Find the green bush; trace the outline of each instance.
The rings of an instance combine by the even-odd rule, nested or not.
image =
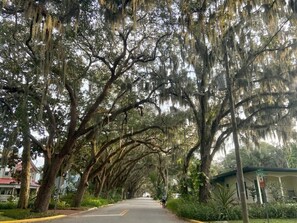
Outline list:
[[[248,206],[249,208],[248,213],[249,211],[249,217],[253,219],[262,219],[266,218],[265,210],[262,205],[254,204],[252,204]]]
[[[3,209],[15,209],[17,206],[16,202],[0,202],[0,207],[1,211]]]
[[[196,205],[188,205],[189,210],[184,209],[181,213],[187,218],[191,218],[198,219],[204,221],[213,221],[219,219],[219,213],[215,212],[211,206],[199,204],[200,203],[196,203]],[[187,207],[186,205],[185,208]]]
[[[81,206],[88,207],[97,207],[105,205],[106,205],[110,202],[106,199],[99,198],[86,194],[83,199],[82,204],[81,202]]]
[[[71,203],[73,195],[74,194],[70,193],[72,194],[62,195],[57,196],[57,194],[52,194],[52,196],[49,205],[49,209],[68,209],[71,205]],[[34,206],[34,202],[32,207],[31,205],[30,207],[32,208]]]
[[[237,205],[234,205],[235,201],[234,197],[235,191],[218,184],[217,186],[216,184],[216,189],[213,194],[212,198],[213,198],[211,202],[207,205],[211,205],[214,211],[219,214],[219,219],[216,220],[236,220],[241,218],[241,212]]]
[[[204,221],[211,221],[219,219],[219,217],[220,213],[214,211],[214,210],[213,206],[204,204],[201,204],[196,201],[189,200],[183,199],[176,199],[174,200],[169,200],[167,204],[167,208],[171,210],[173,212],[180,217],[184,218],[193,219],[198,219]]]
[[[204,221],[211,221],[234,220],[238,220],[242,218],[241,206],[233,203],[235,202],[231,202],[232,198],[231,194],[227,191],[220,191],[219,195],[215,197],[210,202],[206,204],[202,204],[192,198],[184,198],[174,199],[168,200],[167,204],[167,208],[173,212],[177,215],[184,218],[193,219]],[[252,219],[266,219],[267,217],[275,219],[285,219],[283,218],[292,219],[297,218],[297,204],[272,203],[270,204],[261,205],[257,204],[248,204],[249,210],[249,217]]]
[[[295,204],[294,204],[274,203],[273,204],[269,204],[261,205],[257,204],[251,205],[249,207],[249,214],[251,218],[258,218],[263,219],[268,217],[271,218],[281,219],[282,218],[297,218],[297,205]]]
[[[49,207],[49,209],[56,209],[54,208],[61,209],[68,209],[71,205],[65,201],[61,200],[62,199],[58,200],[53,200],[53,198],[50,202]]]
[[[66,204],[71,205],[73,200],[74,194],[75,193],[69,193],[60,197],[60,200],[65,202]]]
[[[87,193],[86,193],[83,198],[81,205],[81,206],[86,207],[98,207],[104,205],[108,205],[106,204],[113,202],[106,199],[98,198],[91,195]],[[72,203],[74,195],[75,194],[72,193],[65,195],[61,197],[60,201],[62,202],[58,203],[60,208],[66,207],[66,208],[70,206]]]
[[[180,199],[171,199],[167,201],[166,207],[172,211],[172,212],[177,213],[180,201]]]

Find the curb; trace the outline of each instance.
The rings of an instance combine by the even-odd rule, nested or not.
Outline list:
[[[0,223],[20,223],[25,222],[23,223],[30,222],[39,222],[44,221],[57,219],[62,218],[69,216],[72,216],[77,214],[86,212],[98,209],[100,207],[94,207],[86,210],[82,211],[78,213],[75,213],[67,215],[58,215],[46,217],[34,218],[28,219],[12,220],[4,221],[0,221]],[[106,204],[108,205],[99,206],[101,207],[113,205],[114,204]]]
[[[50,220],[66,217],[68,215],[58,215],[54,216],[46,217],[39,218],[25,219],[17,220],[1,221],[0,222],[1,223],[14,223],[29,222],[36,222]]]
[[[188,219],[184,219],[187,221],[193,223],[202,223],[204,222],[196,220]]]
[[[67,215],[58,215],[46,217],[34,218],[28,219],[12,220],[4,221],[0,221],[0,223],[20,223],[25,222],[23,223],[30,222],[39,222],[44,221],[57,219],[62,218],[69,216],[77,215],[77,214],[86,212],[98,209],[98,207],[92,207],[94,208],[90,208],[86,210],[80,212]],[[113,205],[111,204],[107,204],[109,205],[104,205],[106,206]],[[99,206],[102,207],[104,206]]]

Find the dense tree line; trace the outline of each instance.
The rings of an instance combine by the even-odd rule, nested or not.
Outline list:
[[[189,169],[195,153],[199,155],[200,163],[196,166],[199,201],[205,202],[210,198],[209,187],[210,168],[215,154],[223,148],[232,131],[230,117],[230,105],[224,83],[229,75],[232,84],[241,142],[247,144],[255,144],[269,133],[275,133],[285,141],[291,137],[289,129],[294,125],[296,110],[296,80],[295,1],[288,2],[279,0],[269,2],[260,0],[252,1],[213,1],[209,0],[193,1],[139,1],[135,0],[115,1],[54,1],[18,1],[2,2],[0,64],[1,145],[4,153],[9,154],[13,149],[22,148],[23,176],[20,207],[26,208],[28,204],[29,173],[27,164],[33,155],[42,154],[45,161],[41,184],[33,210],[41,212],[47,210],[57,176],[73,170],[81,175],[73,205],[79,206],[83,195],[90,182],[94,184],[98,196],[107,191],[120,188],[130,194],[135,194],[148,170],[155,170],[160,176],[154,183],[165,186],[168,180],[165,176],[170,170],[173,175],[181,177],[180,185],[182,193],[189,193]],[[162,112],[165,103],[168,111]],[[168,157],[175,162],[168,162]]]

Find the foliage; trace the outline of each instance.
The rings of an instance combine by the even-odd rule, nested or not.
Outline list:
[[[106,205],[109,203],[113,203],[115,201],[111,199],[111,200],[101,198],[97,198],[87,193],[85,193],[81,206],[86,207],[97,207],[101,206]],[[60,206],[64,204],[64,208],[67,208],[71,206],[73,198],[75,195],[74,193],[70,193],[61,197],[59,202],[58,203],[58,207],[59,207],[63,208],[63,207]]]
[[[50,204],[49,205],[49,209],[67,209],[71,206],[65,201],[57,200],[51,200]]]
[[[184,218],[193,219],[204,221],[234,220],[241,219],[241,208],[238,204],[234,205],[228,203],[228,208],[224,209],[216,206],[215,200],[213,200],[209,203],[205,204],[202,204],[196,201],[189,199],[172,199],[167,202],[167,208],[179,216]],[[290,219],[293,218],[297,218],[297,204],[264,204],[266,205],[251,204],[249,206],[249,217],[253,219],[266,219],[268,215],[270,219],[273,218],[277,219],[286,218]]]
[[[190,195],[194,197],[198,195],[199,188],[201,184],[199,175],[203,174],[205,173],[199,173],[199,169],[200,161],[194,158],[190,164],[189,169],[189,177],[187,178],[187,182],[188,190],[190,191]]]
[[[26,219],[42,217],[47,217],[55,215],[56,214],[48,212],[40,213],[35,213],[30,211],[32,210],[28,209],[12,209],[8,210],[1,210],[3,216],[4,216],[15,219]]]
[[[267,167],[275,167],[286,168],[287,166],[287,162],[284,151],[280,148],[278,148],[266,143],[260,143],[258,147],[250,148],[245,147],[241,148],[240,152],[242,164],[244,166]],[[220,164],[220,165],[224,166],[221,169],[220,173],[236,169],[236,166],[235,151],[233,150],[228,153]]]
[[[269,219],[269,223],[295,223],[296,221],[296,219]],[[262,223],[264,222],[263,219],[250,219],[250,221],[248,222],[253,223]],[[227,221],[230,223],[242,223],[242,220],[238,221]]]
[[[14,202],[0,202],[0,208],[1,210],[8,209],[15,209],[17,206],[18,205]]]
[[[234,87],[235,108],[240,115],[238,125],[243,141],[256,143],[269,132],[276,132],[284,139],[288,139],[296,105],[296,87],[293,83],[296,76],[296,42],[294,38],[296,32],[295,7],[285,1],[264,1],[226,1],[161,1],[149,7],[145,3],[154,1],[103,1],[91,0],[78,2],[49,0],[45,1],[29,0],[22,4],[15,0],[3,2],[0,56],[0,73],[1,79],[0,104],[1,108],[0,137],[5,149],[18,148],[23,134],[16,129],[22,118],[18,108],[23,94],[28,90],[28,118],[30,122],[30,132],[38,133],[39,138],[30,137],[34,147],[31,152],[43,153],[45,160],[46,173],[36,201],[36,208],[43,212],[48,205],[56,174],[75,167],[78,172],[89,173],[83,169],[99,163],[108,167],[105,172],[100,169],[89,178],[107,178],[104,191],[113,191],[121,185],[133,195],[140,184],[147,169],[138,168],[141,162],[131,162],[125,165],[109,155],[118,150],[116,146],[99,147],[111,143],[115,135],[121,139],[113,143],[122,146],[125,140],[139,140],[130,135],[125,139],[121,138],[130,128],[132,132],[141,127],[142,123],[150,124],[154,122],[140,122],[144,119],[143,112],[151,114],[147,120],[158,119],[152,108],[169,101],[173,103],[170,113],[176,118],[176,108],[185,105],[188,112],[187,119],[193,128],[181,137],[177,130],[174,137],[164,134],[156,135],[154,140],[140,141],[151,149],[160,148],[176,148],[178,154],[182,147],[170,139],[177,138],[187,141],[182,158],[186,157],[183,175],[188,177],[183,183],[191,193],[200,196],[205,201],[208,197],[208,180],[210,176],[210,166],[215,154],[222,146],[231,133],[229,113],[230,109],[226,92],[219,91],[216,83],[219,75],[230,71]],[[166,183],[164,167],[170,164],[163,162],[158,167],[158,176],[154,184],[157,198],[162,194]],[[249,157],[257,157],[256,165],[283,165],[283,160],[269,158],[262,151]],[[199,168],[187,169],[195,151],[201,160]],[[91,153],[90,140],[99,141]],[[289,154],[289,165],[296,163],[293,155]],[[130,155],[125,162],[139,157]],[[127,179],[134,179],[133,183],[128,184]],[[157,124],[162,127],[163,120]],[[145,133],[141,139],[149,136]]]
[[[254,219],[260,218],[264,219],[268,217],[271,218],[289,218],[287,219],[293,218],[297,218],[297,204],[293,204],[277,203],[270,204],[266,203],[268,204],[260,205],[257,204],[251,205],[250,204],[249,211],[250,218],[256,218]]]
[[[119,201],[122,200],[121,189],[121,187],[119,191],[119,189],[110,190],[106,193],[105,194],[104,198],[101,199],[105,202],[106,201],[107,203],[105,204],[110,203],[114,203]],[[87,197],[91,195],[89,195],[84,196]]]
[[[97,207],[101,206],[106,205],[110,202],[109,201],[105,199],[93,197],[94,196],[86,196],[85,198],[84,196],[83,202],[82,200],[81,206],[86,207]]]
[[[66,202],[67,204],[71,204],[72,202],[72,200],[75,194],[73,193],[67,193],[67,194],[60,197],[60,200]]]
[[[288,163],[288,167],[291,168],[297,168],[297,144],[293,143],[291,143],[289,144],[283,148],[285,155],[285,157]]]
[[[150,175],[148,176],[151,183],[153,187],[152,190],[153,188],[153,195],[152,193],[153,198],[157,200],[161,199],[161,198],[164,193],[164,182],[162,182],[160,176],[157,171],[154,171],[148,174]]]
[[[269,192],[272,196],[274,200],[274,202],[283,202],[285,198],[282,197],[280,184],[277,182],[268,182],[266,187]]]
[[[181,199],[169,199],[166,204],[166,207],[170,210],[175,213],[178,213],[178,211],[181,201]]]
[[[214,221],[219,220],[234,219],[232,220],[240,219],[241,215],[241,210],[239,206],[230,207],[227,213],[218,212],[218,209],[216,209],[215,205],[209,204],[202,204],[197,201],[181,199],[175,199],[173,200],[169,200],[167,203],[167,208],[169,209],[179,216],[184,218],[193,219],[204,221]]]
[[[220,218],[223,220],[229,220],[232,215],[232,213],[235,201],[234,197],[235,191],[223,186],[218,184],[214,190],[214,191],[212,195],[212,199],[210,203],[211,204],[213,205],[214,209],[216,209],[216,212],[221,214]]]

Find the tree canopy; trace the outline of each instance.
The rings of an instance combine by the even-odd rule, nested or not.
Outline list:
[[[130,0],[116,1],[92,0],[58,1],[54,0],[36,1],[29,0],[23,1],[2,1],[1,9],[0,58],[0,103],[1,121],[0,143],[3,154],[15,154],[16,149],[23,150],[23,161],[28,160],[28,155],[43,155],[45,162],[42,181],[34,207],[35,211],[47,211],[55,179],[70,170],[81,175],[78,194],[74,201],[75,206],[79,206],[81,198],[89,183],[94,184],[98,195],[105,191],[116,189],[122,185],[124,191],[135,194],[144,179],[152,179],[152,185],[164,187],[169,184],[165,174],[180,177],[180,186],[183,193],[189,192],[189,186],[198,190],[199,200],[205,202],[209,197],[209,186],[210,168],[216,152],[224,149],[232,131],[228,93],[225,86],[226,78],[230,76],[241,145],[258,145],[260,140],[269,134],[274,135],[286,142],[294,135],[296,111],[296,1],[243,0],[239,1],[215,0],[174,0],[148,1]],[[195,179],[195,186],[188,184],[189,173]],[[149,177],[144,174],[149,170],[157,171]],[[7,163],[3,157],[2,166]],[[264,155],[263,149],[258,155]],[[193,167],[197,172],[193,174]]]

